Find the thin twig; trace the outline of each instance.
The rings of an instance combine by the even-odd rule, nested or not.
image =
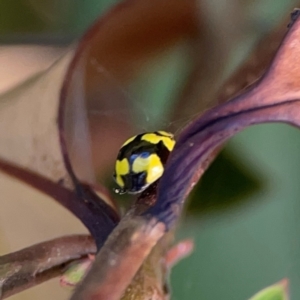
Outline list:
[[[86,256],[91,253],[96,253],[96,247],[94,241],[91,236],[85,235],[75,235],[62,237],[34,245],[24,249],[0,257],[0,298],[2,299],[6,298],[45,281],[55,277],[62,273],[66,266],[73,261]]]
[[[111,206],[102,201],[97,202],[98,198],[96,194],[86,185],[82,184],[80,189],[83,189],[85,198],[80,197],[77,193],[66,188],[60,184],[53,181],[31,171],[12,164],[0,159],[0,170],[5,173],[15,178],[16,178],[42,192],[50,196],[80,219],[90,232],[94,238],[99,249],[101,247],[109,234],[119,221],[119,216]],[[94,201],[90,201],[90,199],[94,199]]]

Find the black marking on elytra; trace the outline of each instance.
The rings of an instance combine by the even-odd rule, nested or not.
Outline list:
[[[162,141],[156,144],[143,140],[142,139],[145,133],[139,135],[137,135],[134,140],[129,143],[121,148],[116,159],[121,160],[125,158],[129,161],[131,160],[131,156],[136,154],[138,155],[142,153],[143,152],[147,152],[151,155],[152,154],[156,154],[160,157],[163,164],[165,164],[168,156],[170,152]],[[160,134],[159,134],[157,135],[164,136]],[[156,131],[155,134],[157,134]]]
[[[134,173],[130,173],[130,175],[121,175],[125,185],[124,186],[124,190],[128,191],[132,193],[138,192],[142,190],[145,185],[146,177],[146,172],[141,172],[136,174]]]

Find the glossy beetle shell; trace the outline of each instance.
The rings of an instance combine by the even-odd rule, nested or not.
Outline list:
[[[127,193],[135,194],[143,191],[151,184],[157,180],[162,176],[164,170],[164,166],[170,153],[174,149],[175,142],[173,134],[163,131],[158,131],[156,132],[149,132],[133,136],[124,143],[119,151],[116,162],[114,176],[116,182],[120,188],[116,188],[115,192],[120,194]]]

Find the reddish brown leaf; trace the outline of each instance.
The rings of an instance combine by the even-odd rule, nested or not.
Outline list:
[[[164,222],[168,228],[172,227],[180,215],[182,206],[191,188],[208,166],[211,153],[217,150],[224,141],[238,131],[247,126],[261,122],[280,121],[293,122],[293,117],[290,110],[291,106],[295,107],[297,101],[290,101],[284,98],[287,94],[283,91],[281,102],[271,101],[260,101],[267,98],[269,86],[266,79],[262,89],[258,88],[263,81],[258,82],[256,86],[231,102],[218,107],[208,112],[185,129],[179,138],[178,144],[172,154],[165,173],[160,184],[158,202],[143,215],[147,218],[138,217],[146,208],[155,202],[155,191],[151,191],[147,196],[142,196],[134,207],[113,232],[106,243],[97,256],[94,266],[82,284],[71,299],[119,299],[122,293],[145,258],[150,249],[140,249],[130,242],[132,236],[140,236],[139,227],[149,226],[155,227],[154,223],[160,226],[159,232],[152,240],[146,232],[142,233],[146,248],[154,246],[161,236],[163,228],[162,222],[155,223],[155,219]],[[124,266],[128,272],[122,271]]]
[[[144,0],[140,1],[127,0],[119,4],[103,17],[98,20],[81,39],[64,81],[61,98],[60,126],[64,126],[65,118],[71,122],[76,112],[73,107],[87,107],[87,112],[79,123],[77,116],[73,121],[78,123],[77,127],[88,120],[88,124],[83,125],[90,130],[88,137],[84,138],[80,129],[76,132],[71,132],[70,128],[66,128],[66,147],[71,155],[76,175],[81,179],[89,180],[93,177],[90,173],[91,169],[95,169],[98,175],[108,174],[104,171],[110,171],[117,154],[118,148],[124,140],[141,128],[134,128],[133,113],[135,109],[131,100],[125,92],[133,81],[159,57],[163,55],[178,43],[185,41],[195,56],[200,59],[198,66],[201,66],[201,78],[207,80],[199,88],[197,84],[197,92],[201,91],[206,104],[209,100],[208,91],[216,83],[213,79],[220,78],[221,71],[229,50],[228,44],[233,38],[224,38],[224,34],[229,32],[230,37],[237,35],[232,33],[240,26],[235,26],[235,30],[227,29],[233,27],[229,21],[218,21],[217,26],[222,23],[222,32],[212,30],[211,21],[206,18],[199,9],[197,1],[193,0],[153,1]],[[190,117],[191,109],[184,116],[182,106],[194,102],[195,97],[185,97],[183,103],[176,105],[181,113],[180,119]],[[91,151],[86,151],[86,143],[92,142]],[[87,161],[91,156],[93,164]],[[215,62],[213,69],[211,61]]]
[[[62,161],[59,139],[59,134],[56,123],[57,113],[59,101],[58,97],[61,84],[66,68],[70,61],[71,55],[66,55],[48,70],[36,75],[18,87],[0,96],[1,107],[0,114],[0,120],[1,124],[0,137],[1,142],[0,153],[1,158],[25,168],[29,168],[33,171],[43,176],[56,182],[63,178],[67,182],[68,176],[64,165]]]
[[[159,187],[157,203],[147,212],[151,217],[155,216],[166,223],[168,227],[172,226],[179,216],[182,207],[189,192],[208,166],[207,161],[210,157],[211,153],[232,136],[246,127],[255,124],[270,122],[284,122],[296,126],[300,126],[300,116],[299,112],[300,104],[300,85],[299,81],[300,73],[300,66],[296,63],[300,56],[300,19],[298,18],[286,35],[270,67],[261,79],[247,91],[228,102],[207,112],[189,125],[181,134],[171,155]]]
[[[8,116],[3,124],[5,129],[11,125],[14,130],[14,115],[17,123],[24,127],[25,138],[19,139],[17,152],[5,154],[11,146],[10,136],[3,132],[2,136],[7,143],[3,158],[19,163],[24,168],[33,166],[33,170],[51,180],[46,182],[44,177],[39,178],[32,172],[17,173],[25,170],[11,165],[1,165],[5,171],[19,178],[28,176],[29,183],[43,189],[55,197],[50,185],[69,174],[73,182],[67,177],[63,184],[68,187],[75,187],[76,194],[68,190],[57,188],[57,192],[64,194],[66,198],[59,197],[59,201],[83,220],[97,240],[98,248],[103,242],[103,228],[107,225],[106,216],[112,224],[105,232],[106,237],[117,221],[97,198],[92,190],[79,182],[80,168],[74,169],[74,161],[70,161],[70,142],[66,138],[69,133],[68,122],[75,110],[67,112],[66,104],[81,104],[78,115],[84,126],[79,129],[86,133],[87,126],[84,105],[85,101],[98,102],[99,95],[104,112],[113,100],[115,106],[127,104],[123,97],[114,96],[115,84],[108,84],[105,71],[109,69],[109,75],[121,82],[126,82],[140,70],[140,66],[159,53],[183,38],[194,36],[202,22],[198,20],[194,1],[166,1],[162,6],[161,1],[141,1],[127,0],[119,5],[94,26],[84,37],[70,64],[60,95],[59,112],[59,133],[55,125],[58,93],[59,88],[56,80],[52,97],[37,101],[39,93],[30,84],[29,93],[14,95],[8,94],[9,104],[4,110]],[[298,79],[291,82],[286,73],[300,76],[296,65],[291,65],[289,57],[297,56],[293,48],[297,48],[297,38],[293,37],[294,46],[289,48],[293,44],[289,39],[297,31],[294,26],[287,37],[272,66],[264,78],[244,94],[227,104],[211,110],[190,125],[181,135],[160,185],[158,202],[146,213],[147,217],[139,216],[156,200],[156,189],[144,194],[111,235],[98,255],[94,266],[84,282],[71,299],[119,299],[145,259],[166,230],[165,225],[170,228],[180,215],[182,205],[191,188],[207,167],[212,153],[230,136],[247,126],[261,122],[282,121],[298,124],[298,116],[294,108],[298,107],[297,86]],[[29,109],[40,105],[41,110],[48,113],[39,128],[32,129],[25,123],[29,120],[22,113],[23,103],[10,110],[13,99],[22,99],[23,95],[25,100],[30,100]],[[98,128],[109,128],[109,136],[118,135],[114,142],[118,143],[132,129],[128,126],[123,126],[121,115],[117,114],[109,121],[103,117]],[[104,151],[96,153],[107,160],[115,157],[110,139],[103,148],[105,138],[100,140],[99,147]],[[30,151],[18,156],[21,146],[30,147]],[[59,73],[61,81],[67,62]],[[88,140],[86,136],[80,147],[85,146]],[[89,153],[83,151],[83,159],[88,158]],[[92,167],[86,161],[82,166]],[[38,155],[34,158],[34,150],[38,150]],[[49,142],[53,147],[47,148]],[[44,82],[50,83],[49,78]]]

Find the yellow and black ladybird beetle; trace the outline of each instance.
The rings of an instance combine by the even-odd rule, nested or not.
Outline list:
[[[173,134],[163,131],[156,131],[154,132],[147,132],[129,138],[121,147],[118,154],[115,166],[115,171],[113,177],[120,188],[115,188],[114,191],[119,194],[129,193],[134,194],[140,193],[162,176],[164,170],[164,166],[170,153],[174,149],[175,142]]]

